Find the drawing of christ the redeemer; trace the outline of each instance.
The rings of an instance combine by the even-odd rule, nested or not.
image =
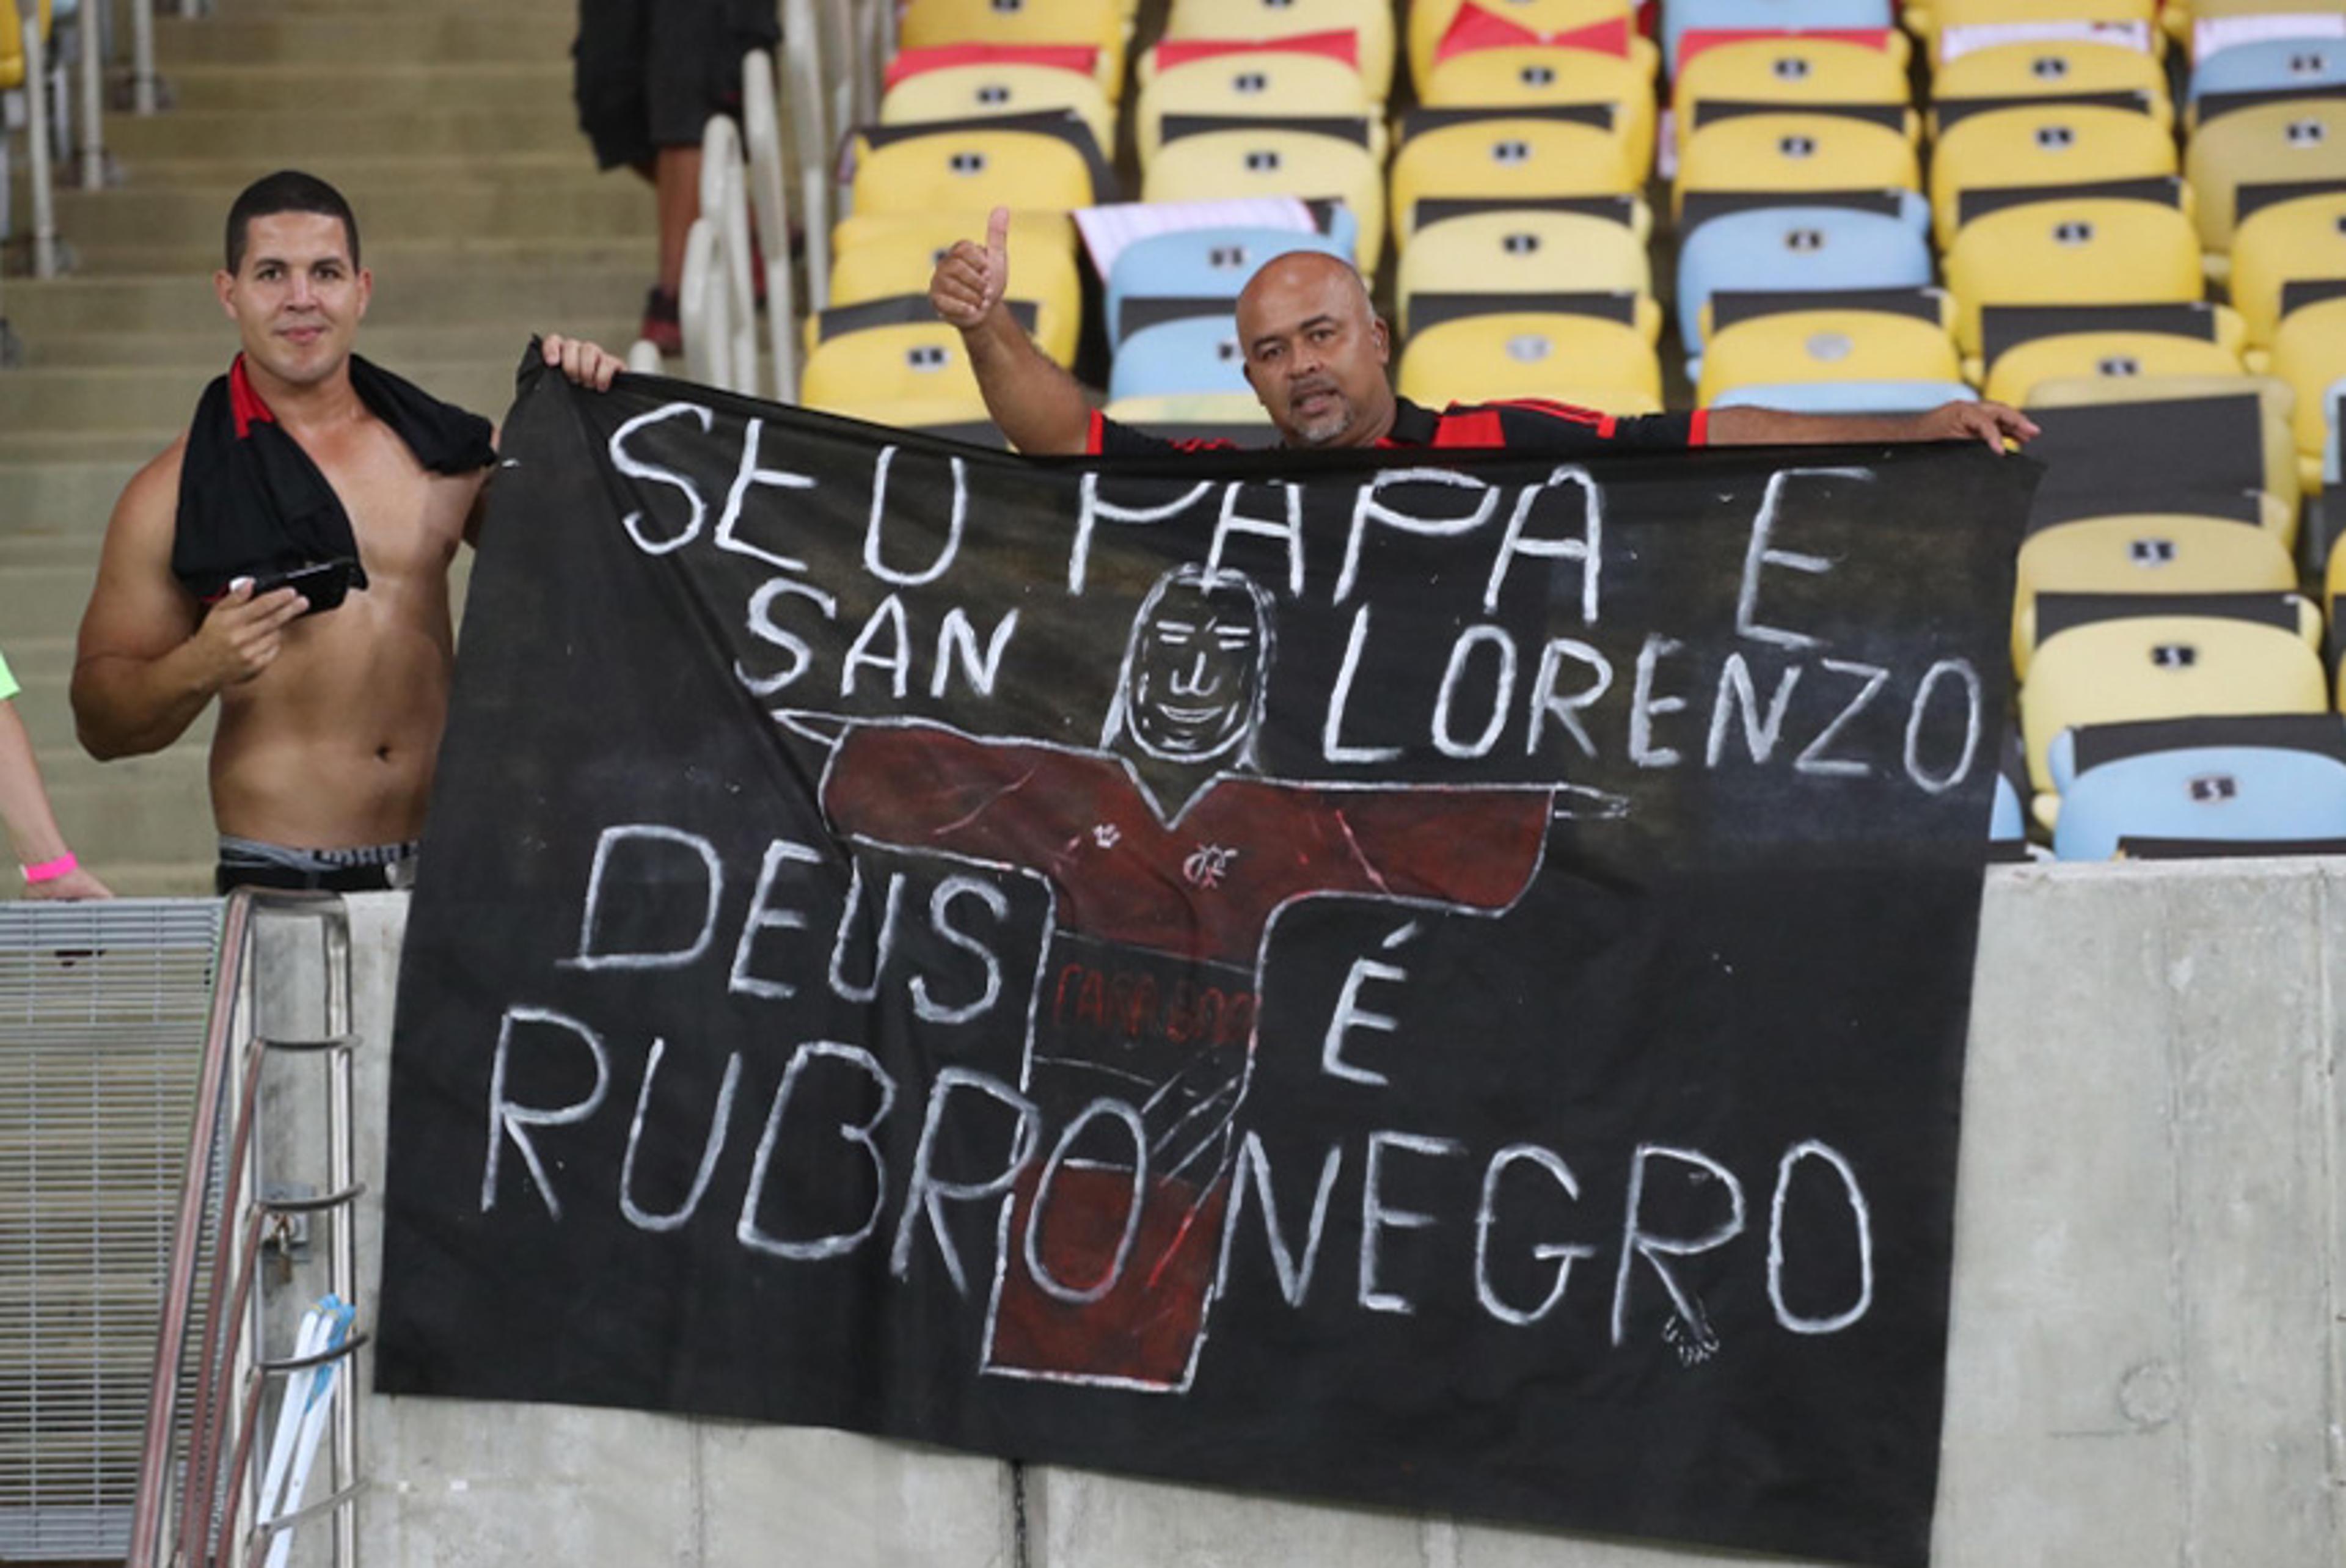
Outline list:
[[[1255,767],[1276,630],[1269,595],[1241,573],[1188,565],[1160,576],[1137,612],[1099,749],[972,736],[932,723],[854,724],[839,741],[821,786],[821,805],[835,831],[868,841],[1030,873],[1049,889],[1051,927],[1021,1086],[1045,1115],[1044,1150],[1079,1115],[1094,1119],[1056,1169],[1038,1222],[1034,1205],[1045,1162],[1036,1159],[1015,1186],[991,1299],[982,1366],[988,1372],[1173,1392],[1188,1387],[1202,1347],[1255,1037],[1263,956],[1280,912],[1306,898],[1342,895],[1443,911],[1497,913],[1519,900],[1538,872],[1559,788],[1288,782],[1262,777]]]

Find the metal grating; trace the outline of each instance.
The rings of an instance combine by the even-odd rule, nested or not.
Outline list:
[[[171,1228],[211,995],[221,905],[215,900],[123,901],[100,904],[0,904],[0,1562],[120,1559],[128,1547]]]

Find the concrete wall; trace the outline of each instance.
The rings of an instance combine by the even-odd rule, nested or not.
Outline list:
[[[1937,1563],[1943,1568],[2224,1563],[2250,1568],[2335,1568],[2346,1547],[2346,1130],[2336,998],[2346,994],[2346,861],[1998,869],[1988,888],[1970,1051]],[[1178,1568],[1265,1563],[1285,1568],[1685,1568],[1749,1561],[995,1462],[842,1434],[622,1413],[366,1397],[361,1561],[370,1568],[470,1568],[475,1564],[936,1564],[943,1568]],[[388,894],[355,901],[360,1028],[372,1044],[361,1074],[361,1169],[379,1183],[387,1033],[405,901]],[[378,1253],[372,1209],[361,1242],[370,1277]]]

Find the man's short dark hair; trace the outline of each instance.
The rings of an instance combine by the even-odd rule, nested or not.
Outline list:
[[[349,203],[334,187],[305,172],[288,169],[270,174],[247,187],[234,200],[228,216],[225,239],[227,271],[237,273],[246,252],[250,222],[254,219],[289,212],[309,213],[340,219],[344,228],[352,268],[360,266],[360,240],[358,225]]]

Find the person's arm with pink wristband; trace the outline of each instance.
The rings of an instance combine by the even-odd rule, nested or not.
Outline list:
[[[23,869],[25,898],[38,900],[102,899],[112,896],[108,889],[76,861],[58,827],[39,773],[30,737],[11,698],[17,688],[4,662],[0,662],[0,819]]]

